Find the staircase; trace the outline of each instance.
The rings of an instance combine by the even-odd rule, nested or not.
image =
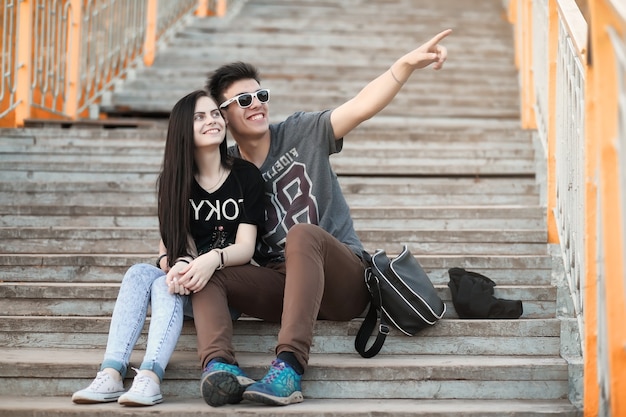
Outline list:
[[[229,1],[230,13],[224,20],[190,18],[162,47],[152,68],[139,68],[101,106],[111,117],[110,121],[66,123],[31,120],[24,129],[0,129],[0,416],[198,416],[428,416],[580,416],[582,411],[570,402],[573,365],[564,358],[555,264],[546,244],[545,209],[542,205],[532,134],[519,128],[518,91],[511,30],[497,0],[388,0],[383,2],[294,0]],[[162,159],[167,114],[175,102],[188,91],[203,87],[208,71],[224,63],[242,59],[260,66],[263,86],[272,89],[271,118],[276,122],[296,110],[318,110],[342,104],[407,51],[449,26],[455,33],[445,41],[450,56],[443,71],[418,70],[389,107],[345,137],[343,152],[331,158],[353,213],[356,228],[367,250],[383,248],[393,256],[405,243],[422,263],[448,307],[445,319],[412,338],[392,332],[378,357],[363,360],[353,348],[360,321],[317,323],[309,370],[303,380],[304,403],[281,408],[243,404],[212,409],[201,400],[193,323],[187,321],[162,385],[165,403],[149,408],[125,408],[115,404],[81,406],[70,403],[70,394],[90,383],[103,356],[110,318],[121,278],[130,264],[155,261],[159,238],[156,214],[155,183]],[[459,320],[451,303],[447,269],[461,267],[485,274],[497,283],[496,297],[523,300],[524,314],[519,320]],[[254,378],[262,377],[271,358],[279,326],[247,318],[235,324],[235,342],[241,366]],[[133,363],[138,366],[146,337],[141,338]]]

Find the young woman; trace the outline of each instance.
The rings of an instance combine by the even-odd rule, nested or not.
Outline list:
[[[163,402],[160,386],[168,362],[173,352],[182,328],[184,309],[188,301],[188,295],[203,289],[216,270],[229,266],[248,264],[253,256],[257,235],[257,227],[264,219],[263,196],[263,181],[258,170],[253,164],[227,155],[226,124],[215,102],[206,92],[198,90],[184,97],[174,106],[170,116],[162,168],[158,181],[158,215],[161,235],[160,252],[156,265],[138,264],[131,267],[124,276],[113,312],[105,355],[97,376],[88,387],[73,394],[72,401],[80,404],[118,401],[122,405],[147,406]],[[129,364],[130,356],[144,326],[149,305],[151,313],[146,352],[129,391],[125,392],[123,383]]]

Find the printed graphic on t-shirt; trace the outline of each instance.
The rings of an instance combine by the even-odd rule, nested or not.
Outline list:
[[[221,226],[215,226],[214,230],[209,239],[210,242],[212,242],[208,247],[204,247],[198,250],[198,255],[201,255],[210,251],[216,248],[223,248],[229,245],[228,238],[228,234],[224,231],[224,227],[220,225]]]
[[[198,221],[203,220],[207,222],[212,221],[218,221],[227,220],[231,221],[237,219],[240,215],[240,206],[243,202],[243,199],[235,200],[234,198],[230,198],[223,201],[217,200],[212,201],[208,200],[201,200],[197,203],[190,198],[190,201],[194,215],[194,220]]]
[[[271,167],[261,174],[265,182],[271,182],[274,178],[296,161],[299,155],[296,148],[293,148],[286,152],[279,158],[276,161]]]
[[[215,248],[223,248],[234,243],[238,224],[241,216],[244,199],[229,198],[222,200],[218,198],[213,200],[207,199],[196,200],[190,199],[190,204],[192,219],[192,235],[196,243],[199,255],[205,253]]]
[[[271,256],[284,247],[287,232],[294,224],[301,223],[319,224],[318,205],[317,199],[312,193],[312,184],[304,165],[294,161],[287,169],[283,169],[281,175],[274,177],[271,183],[272,192],[267,194],[270,203],[266,208],[266,229],[267,233],[262,236],[263,243],[261,250],[263,255]]]

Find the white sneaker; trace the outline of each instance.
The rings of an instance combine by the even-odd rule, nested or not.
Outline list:
[[[124,392],[123,380],[118,381],[110,374],[104,371],[98,372],[96,377],[88,387],[74,393],[72,397],[72,402],[80,404],[86,404],[112,402],[117,400]]]
[[[151,406],[162,402],[163,398],[160,391],[160,385],[157,383],[149,376],[138,373],[135,377],[132,385],[128,392],[127,392],[118,398],[118,403],[127,406]]]

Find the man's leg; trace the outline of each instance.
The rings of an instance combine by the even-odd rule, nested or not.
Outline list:
[[[284,280],[282,263],[275,269],[249,265],[230,267],[215,272],[203,290],[191,295],[197,338],[198,354],[203,368],[212,359],[218,357],[229,363],[236,363],[235,354],[232,342],[232,335],[233,329],[229,306],[246,315],[272,322],[279,322],[282,311]]]
[[[286,259],[286,275],[282,317],[277,348],[277,359],[272,362],[270,369],[263,379],[247,388],[242,397],[248,400],[273,405],[286,405],[303,401],[300,383],[301,377],[307,367],[315,322],[318,318],[334,320],[350,320],[363,312],[369,299],[363,276],[364,268],[362,261],[346,246],[317,226],[306,224],[299,224],[291,228],[287,236],[285,253]]]
[[[277,353],[284,351],[290,351],[294,353],[299,363],[306,369],[316,319],[344,321],[350,320],[360,315],[365,309],[370,298],[364,280],[364,266],[362,261],[345,245],[319,227],[307,224],[293,226],[287,237],[286,252],[286,266],[287,270],[283,311],[277,349]]]
[[[202,377],[201,388],[203,397],[208,404],[214,406],[240,402],[245,388],[254,382],[238,367],[232,342],[233,329],[229,306],[245,314],[272,321],[279,321],[282,305],[284,276],[282,272],[267,268],[244,265],[246,266],[228,267],[215,273],[202,291],[192,295],[192,304],[197,335],[198,351],[204,371]]]

